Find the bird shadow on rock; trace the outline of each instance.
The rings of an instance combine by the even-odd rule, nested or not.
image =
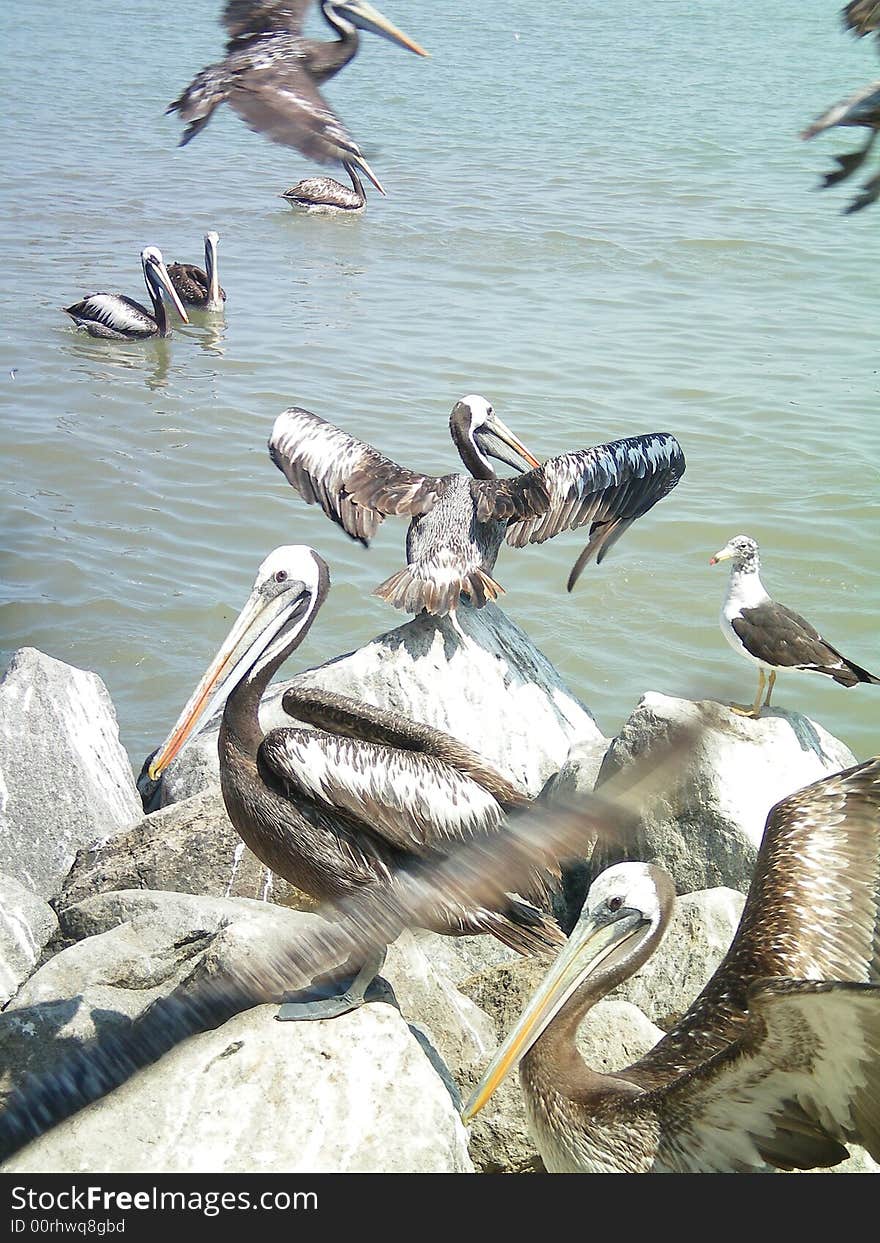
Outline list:
[[[785,721],[790,727],[803,751],[813,751],[824,764],[832,764],[835,760],[824,749],[819,735],[813,722],[802,714],[782,709],[768,710],[768,715]]]
[[[82,1048],[85,1039],[77,1035],[64,1036],[59,1034],[74,1018],[85,1003],[82,994],[69,998],[55,999],[3,1013],[0,1017],[0,1082],[4,1096],[20,1085],[31,1074],[41,1075],[50,1072],[73,1052]],[[131,1025],[131,1018],[121,1011],[94,1009],[89,1014],[98,1040],[106,1033],[116,1032]]]

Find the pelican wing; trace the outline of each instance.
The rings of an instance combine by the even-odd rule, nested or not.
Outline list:
[[[301,34],[307,12],[312,0],[228,0],[222,15],[222,21],[233,41],[257,37],[273,32],[287,32],[293,34]]]
[[[863,1144],[875,1159],[880,1157],[880,985],[792,980],[773,980],[757,986],[750,991],[748,1025],[737,1042],[687,1076],[636,1101],[636,1111],[656,1109],[661,1128],[654,1169],[681,1172],[758,1171],[770,1165],[785,1169],[835,1165],[848,1156],[845,1143]]]
[[[366,547],[386,515],[414,516],[428,512],[437,500],[442,480],[403,468],[370,446],[309,411],[294,406],[278,416],[268,443],[270,456],[289,482],[309,504],[319,503],[325,514]]]
[[[76,319],[99,323],[114,331],[125,333],[141,332],[146,333],[154,333],[156,326],[156,322],[152,314],[142,305],[135,300],[120,294],[96,293],[87,296],[77,303],[65,308],[66,313]]]
[[[668,433],[654,433],[626,438],[551,458],[542,466],[506,482],[509,492],[533,493],[540,483],[550,499],[544,510],[523,519],[514,518],[507,529],[507,542],[516,547],[543,542],[564,531],[590,523],[590,539],[568,578],[570,591],[586,564],[594,558],[599,562],[627,528],[674,488],[685,470],[685,458],[677,439]]]
[[[860,38],[873,33],[880,39],[880,0],[853,0],[843,9],[842,16],[844,26]]]
[[[499,827],[503,812],[493,796],[473,780],[434,757],[380,744],[331,735],[319,730],[282,728],[271,731],[260,746],[260,759],[283,785],[288,796],[303,797],[353,817],[392,846],[421,856]]]
[[[815,783],[776,804],[769,813],[746,905],[733,943],[710,981],[679,1023],[626,1074],[644,1087],[654,1086],[688,1070],[737,1039],[749,1020],[750,990],[758,979],[783,978],[866,983],[880,979],[880,758],[876,758]]]

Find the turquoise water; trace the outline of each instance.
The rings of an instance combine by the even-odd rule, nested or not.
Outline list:
[[[367,552],[293,494],[264,451],[274,416],[288,404],[303,404],[410,466],[443,474],[457,466],[446,419],[461,394],[482,392],[537,456],[657,428],[676,432],[689,460],[684,482],[566,596],[563,582],[584,540],[577,531],[530,550],[503,550],[497,569],[507,610],[532,636],[612,735],[646,689],[696,697],[751,698],[754,672],[727,647],[716,624],[726,571],[707,559],[734,533],[751,533],[763,547],[766,585],[856,661],[880,672],[880,470],[880,208],[844,218],[845,191],[812,192],[835,152],[855,148],[859,134],[797,140],[807,121],[878,73],[875,51],[839,30],[837,8],[821,0],[796,6],[796,19],[764,3],[641,6],[511,0],[501,9],[383,0],[385,13],[433,53],[427,61],[366,35],[358,59],[325,89],[390,192],[353,220],[296,216],[277,195],[312,169],[298,154],[268,144],[223,110],[187,149],[176,148],[181,126],[163,110],[195,72],[221,54],[220,3],[172,8],[143,0],[97,5],[48,0],[0,11],[7,72],[4,176],[0,184],[4,489],[0,628],[3,653],[28,643],[103,676],[118,708],[122,738],[136,763],[165,733],[245,598],[260,559],[279,542],[312,543],[330,563],[335,588],[296,661],[311,665],[405,620],[368,593],[403,563],[404,523],[389,519]],[[200,260],[205,229],[220,231],[221,280],[229,295],[225,323],[177,326],[170,342],[102,343],[75,332],[58,308],[94,289],[145,298],[137,252],[149,241],[170,260]],[[880,750],[880,687],[844,690],[818,677],[780,678],[777,703],[810,713],[863,756]]]

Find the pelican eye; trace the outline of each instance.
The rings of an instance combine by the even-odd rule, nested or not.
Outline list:
[[[615,912],[621,908],[623,904],[623,896],[617,895],[608,900],[607,906],[610,911]]]
[[[288,578],[288,571],[280,569],[274,573],[274,581],[277,583],[281,583],[285,582]]]

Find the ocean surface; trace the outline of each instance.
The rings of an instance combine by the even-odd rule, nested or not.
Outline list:
[[[381,0],[385,13],[433,53],[427,61],[365,34],[358,58],[324,89],[386,186],[360,218],[298,217],[277,195],[316,167],[255,135],[225,108],[187,148],[177,148],[181,125],[163,110],[198,69],[222,56],[221,2],[171,6],[148,0],[93,4],[46,0],[0,9],[6,79],[0,231],[3,500],[0,659],[26,643],[101,675],[111,692],[134,767],[164,736],[245,599],[260,561],[278,543],[311,543],[330,563],[334,586],[318,622],[285,671],[289,673],[355,647],[405,620],[369,593],[403,563],[404,521],[389,518],[368,551],[299,499],[267,458],[265,440],[280,409],[302,404],[409,466],[440,474],[457,468],[446,420],[460,395],[481,392],[538,457],[652,429],[675,432],[689,460],[684,481],[566,595],[565,579],[586,537],[578,531],[526,550],[503,549],[497,568],[507,610],[554,662],[611,736],[646,691],[744,701],[755,693],[754,670],[725,644],[717,623],[727,570],[707,560],[732,534],[749,533],[762,545],[765,585],[857,663],[880,670],[880,206],[847,218],[848,187],[814,192],[834,153],[859,146],[862,133],[840,131],[803,144],[797,134],[814,116],[879,73],[875,49],[841,30],[837,2],[625,5],[510,0],[502,7]],[[167,342],[104,343],[77,332],[59,308],[94,290],[121,291],[146,302],[138,255],[151,242],[170,260],[202,261],[202,234],[218,230],[226,320],[196,316]],[[774,702],[810,714],[864,757],[880,750],[880,686],[845,690],[818,676],[781,675]]]

